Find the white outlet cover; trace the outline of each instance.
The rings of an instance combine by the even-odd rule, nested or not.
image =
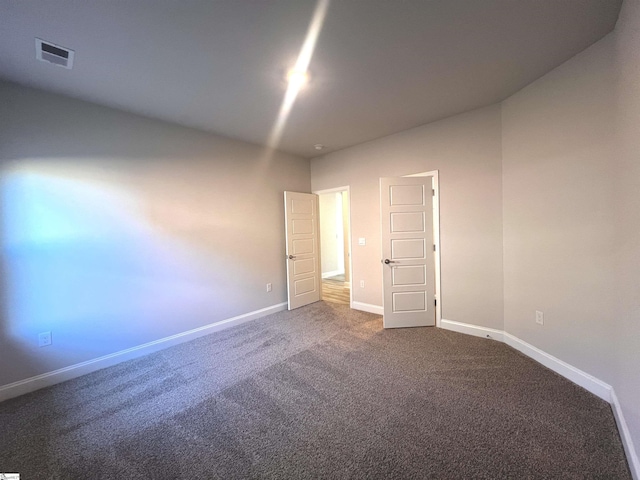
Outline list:
[[[52,343],[51,332],[43,332],[38,335],[38,343],[39,347],[49,346]]]
[[[544,316],[543,312],[539,311],[536,311],[535,320],[537,324],[543,325],[544,323]]]
[[[358,245],[363,246],[367,245],[366,244],[366,238],[362,237],[361,236],[358,240]]]

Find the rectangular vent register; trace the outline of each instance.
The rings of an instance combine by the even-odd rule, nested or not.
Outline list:
[[[71,69],[73,65],[74,55],[74,51],[64,47],[36,38],[36,58],[39,60],[51,63],[69,69]]]

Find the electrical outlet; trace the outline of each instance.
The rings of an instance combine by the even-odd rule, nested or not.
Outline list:
[[[544,323],[544,315],[542,311],[536,311],[535,314],[535,320],[537,324],[543,325]]]
[[[366,238],[362,237],[361,236],[358,240],[358,245],[361,246],[365,246],[366,244]]]
[[[267,292],[271,292],[272,290],[272,283],[267,283],[266,286],[266,290]]]
[[[51,345],[52,341],[52,336],[50,331],[46,332],[43,332],[38,335],[38,343],[39,347],[42,347]]]
[[[364,280],[361,280],[360,283],[360,288],[365,288],[365,284]]]

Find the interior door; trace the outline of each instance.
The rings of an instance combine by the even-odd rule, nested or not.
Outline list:
[[[435,326],[435,263],[433,229],[433,194],[431,177],[408,177],[394,178],[380,178],[383,287],[384,314],[383,321],[384,328],[427,326]]]
[[[290,192],[284,191],[285,203],[286,249],[288,300],[288,309],[290,310],[321,300],[321,281],[319,239],[318,204],[318,196],[313,194]]]

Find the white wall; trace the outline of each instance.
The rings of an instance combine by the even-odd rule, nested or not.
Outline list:
[[[497,106],[471,112],[312,160],[311,167],[313,189],[322,189],[350,183],[352,195],[354,301],[381,305],[378,177],[440,169],[441,180],[443,318],[503,330],[613,386],[637,452],[640,445],[640,210],[640,0],[626,0],[614,32]],[[545,326],[535,324],[535,309],[545,312]],[[367,237],[367,247],[357,246],[357,237]],[[360,278],[366,280],[366,289],[358,288]]]
[[[342,250],[342,245],[338,243],[338,238],[342,242],[341,233],[341,229],[336,220],[338,213],[338,209],[342,207],[338,202],[338,198],[336,193],[319,194],[320,231],[321,249],[321,268],[322,274],[332,273],[334,275],[339,271],[344,270],[344,262],[340,262],[339,250]]]
[[[251,145],[7,83],[0,83],[0,192],[2,196],[2,288],[0,328],[2,351],[1,385],[94,358],[286,301],[283,190],[310,192],[309,161],[279,153],[267,159],[262,149]],[[37,348],[37,333],[52,330],[53,346]],[[266,293],[265,283],[272,282],[274,292]]]
[[[640,1],[626,0],[615,32],[497,106],[484,108],[314,159],[311,164],[313,190],[351,185],[353,300],[374,305],[382,304],[378,178],[440,170],[443,318],[481,326],[502,329],[614,386],[637,450],[640,445],[640,55]],[[264,163],[257,147],[12,85],[0,83],[0,159],[2,170],[2,311],[0,337],[3,349],[0,385],[285,300],[281,190],[310,191],[308,162],[281,154]],[[34,347],[38,331],[53,330],[54,346],[42,349]],[[535,325],[534,310],[545,311],[545,326]],[[232,202],[243,187],[252,193],[245,201]],[[274,282],[274,294],[263,292],[266,281]],[[366,237],[367,246],[357,246],[357,238]]]
[[[626,0],[614,32],[510,98],[503,105],[504,278],[505,326],[506,331],[613,386],[637,453],[640,445],[640,229],[640,1]],[[536,309],[545,311],[545,326],[535,325],[534,314]]]
[[[523,340],[605,381],[611,381],[610,374],[613,367],[612,332],[613,312],[613,234],[614,194],[612,153],[614,137],[613,36],[604,39],[503,102],[504,303],[505,307],[505,330]],[[544,311],[545,326],[535,324],[535,310]]]
[[[311,161],[312,186],[315,191],[347,185],[351,187],[352,284],[353,301],[382,306],[379,186],[379,178],[383,176],[399,176],[433,170],[440,170],[442,293],[442,318],[503,329],[502,280],[502,222],[500,106],[491,106],[317,158]],[[358,246],[359,237],[366,237],[366,246]],[[360,288],[360,280],[365,280],[365,288]]]
[[[639,458],[640,454],[640,0],[625,0],[615,32],[616,86],[616,121],[617,133],[615,155],[615,207],[614,220],[616,237],[613,248],[615,255],[615,307],[613,311],[616,328],[615,337],[611,347],[613,351],[615,364],[613,383],[624,412]]]

